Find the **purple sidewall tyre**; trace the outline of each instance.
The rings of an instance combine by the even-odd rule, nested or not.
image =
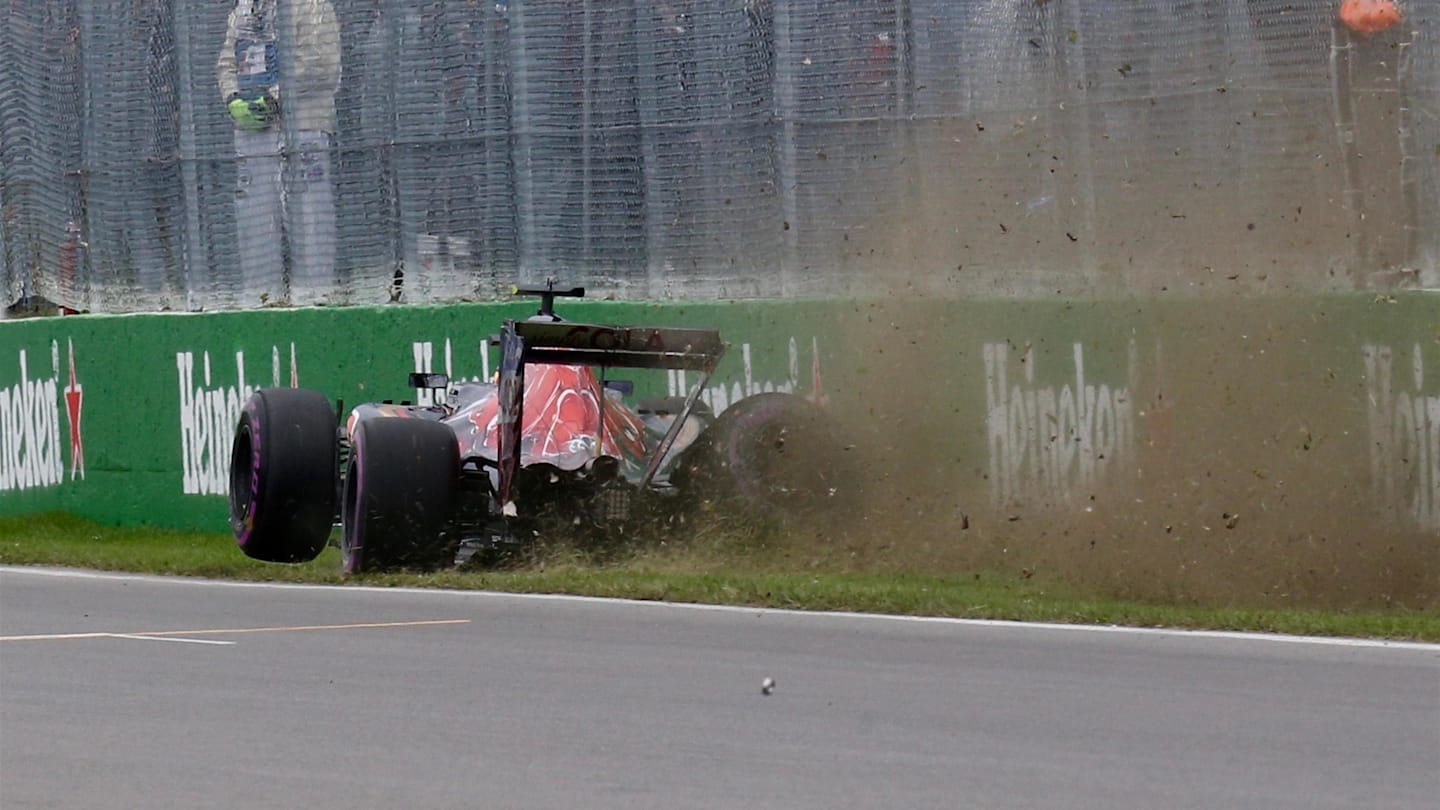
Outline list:
[[[237,425],[231,453],[229,500],[231,528],[238,546],[248,557],[271,562],[305,562],[313,559],[325,548],[334,522],[337,437],[335,414],[327,399],[319,392],[302,389],[271,388],[258,390],[246,401]]]
[[[454,561],[454,541],[445,534],[455,502],[459,476],[459,443],[453,430],[442,422],[400,417],[382,417],[363,420],[355,427],[345,481],[342,509],[342,570],[347,576],[398,568],[431,569]]]

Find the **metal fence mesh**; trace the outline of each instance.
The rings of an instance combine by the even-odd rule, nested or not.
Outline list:
[[[336,0],[324,42],[301,33],[320,0],[277,0],[281,119],[260,135],[238,131],[218,83],[229,5],[146,0],[25,0],[0,8],[0,276],[7,301],[44,299],[76,310],[129,311],[494,298],[512,281],[554,277],[630,298],[758,297],[875,292],[906,285],[967,295],[1034,295],[1212,290],[1310,290],[1440,282],[1440,0],[1405,0],[1400,26],[1365,37],[1336,24],[1338,0],[518,0]],[[327,48],[339,59],[338,86],[286,86]],[[305,99],[333,92],[334,133],[317,138]]]

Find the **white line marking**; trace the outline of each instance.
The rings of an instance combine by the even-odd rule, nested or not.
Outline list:
[[[237,642],[172,637],[150,634],[129,634],[106,632],[84,632],[82,633],[50,634],[40,634],[0,636],[0,642],[31,641],[79,640],[109,638],[136,640],[170,641],[219,645],[233,645]]]
[[[1155,636],[1269,642],[1336,647],[1373,648],[1440,653],[1440,643],[1378,639],[1275,634],[1255,632],[1132,627],[1116,625],[1096,625],[1005,620],[861,613],[844,611],[810,611],[750,606],[717,605],[555,594],[518,593],[499,591],[288,583],[238,581],[37,567],[0,565],[0,573],[16,573],[65,578],[270,590],[292,590],[320,592],[459,596],[469,598],[628,606],[744,614],[759,617],[769,615],[788,616],[820,620],[831,618],[1012,629]]]
[[[203,639],[168,636],[137,634],[128,634],[110,633],[105,636],[112,638],[132,640],[155,641],[210,645],[234,646],[237,642],[232,641]]]
[[[112,633],[102,632],[89,632],[87,633],[52,634],[17,635],[13,636],[0,636],[0,642],[15,641],[28,641],[33,640],[37,641],[60,640],[93,639],[110,637]]]
[[[137,632],[133,633],[93,632],[62,634],[39,634],[0,636],[0,642],[110,638],[142,640],[174,641],[222,645],[232,645],[236,643],[231,641],[217,641],[187,638],[191,636],[245,634],[387,628],[466,624],[471,623],[471,619],[442,619],[438,620],[415,620],[319,625],[282,625],[238,628],[216,628]]]

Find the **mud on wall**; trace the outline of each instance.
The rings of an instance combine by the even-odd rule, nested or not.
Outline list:
[[[840,328],[863,367],[863,396],[847,403],[868,429],[875,479],[868,525],[856,533],[880,540],[870,562],[933,570],[995,563],[1026,577],[1038,572],[1105,585],[1126,596],[1244,604],[1440,604],[1440,298],[1424,294],[1400,298],[1369,295],[1212,301],[982,302],[943,305],[874,303],[847,307]]]
[[[703,396],[717,409],[758,390],[786,390],[824,398],[850,435],[862,474],[864,519],[828,542],[851,549],[857,564],[951,570],[982,563],[1102,581],[1135,596],[1435,604],[1440,600],[1440,298],[1418,293],[1212,301],[1038,301],[838,300],[674,304],[584,303],[566,311],[574,320],[718,326],[733,347]],[[349,403],[426,396],[404,387],[408,371],[446,371],[455,378],[487,377],[494,363],[483,347],[501,318],[529,314],[531,303],[425,307],[283,310],[196,315],[54,318],[0,324],[0,515],[59,508],[108,522],[225,530],[228,442],[240,404],[256,386],[300,384]],[[640,393],[679,394],[695,379],[638,373]]]

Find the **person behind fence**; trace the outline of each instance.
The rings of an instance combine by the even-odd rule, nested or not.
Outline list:
[[[330,155],[335,129],[335,95],[340,81],[340,44],[335,12],[329,0],[237,0],[228,18],[225,40],[218,61],[219,89],[233,124],[237,166],[236,213],[238,236],[238,269],[245,291],[257,290],[272,299],[283,296],[292,304],[321,303],[334,287],[336,226]]]

